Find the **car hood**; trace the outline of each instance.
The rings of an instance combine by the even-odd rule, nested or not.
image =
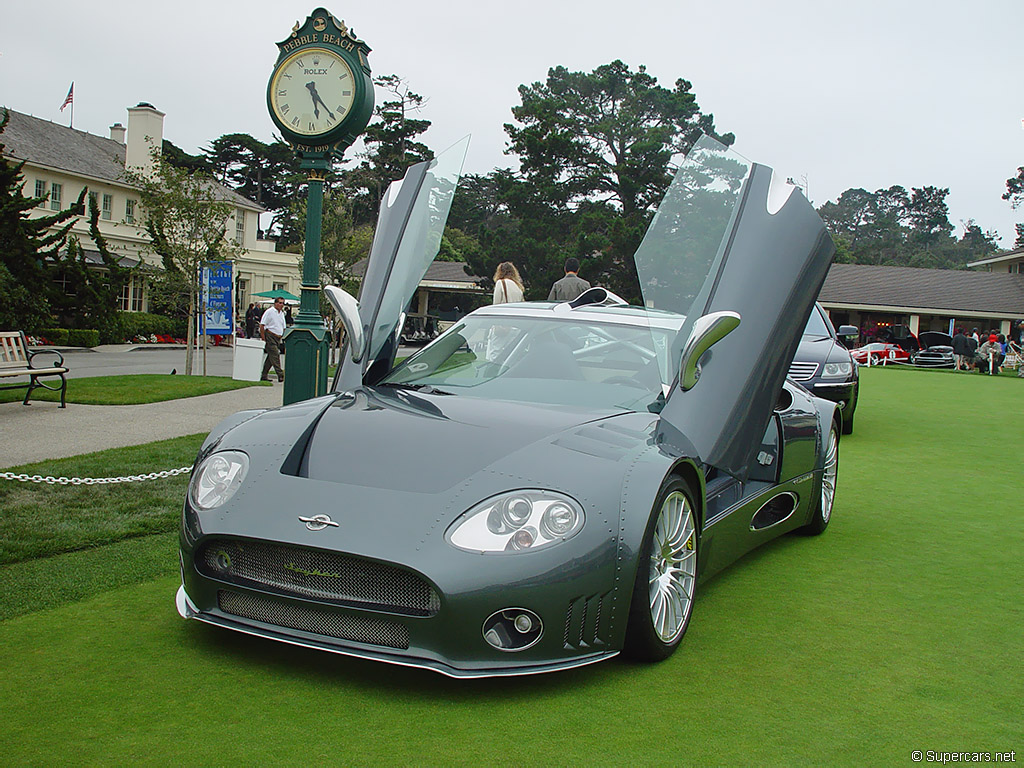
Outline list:
[[[309,478],[357,486],[415,492],[439,493],[489,467],[501,471],[501,460],[538,442],[561,438],[563,442],[594,442],[594,450],[613,450],[602,429],[593,439],[578,435],[578,428],[613,417],[607,410],[557,407],[513,402],[496,402],[473,398],[421,393],[409,389],[369,388],[341,397],[324,410],[308,440],[298,474]]]
[[[951,347],[952,342],[952,338],[948,333],[933,331],[926,331],[918,334],[918,339],[922,348],[928,348],[940,346]]]

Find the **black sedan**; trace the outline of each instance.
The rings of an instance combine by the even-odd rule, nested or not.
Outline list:
[[[852,434],[859,391],[859,376],[858,365],[853,359],[849,350],[840,342],[840,338],[856,337],[858,330],[853,326],[841,326],[837,333],[822,307],[817,302],[811,312],[789,371],[789,376],[814,394],[837,403],[842,411],[842,434]]]

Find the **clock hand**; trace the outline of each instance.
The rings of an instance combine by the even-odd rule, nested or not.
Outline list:
[[[319,118],[319,111],[317,103],[320,98],[316,90],[315,83],[312,81],[305,84],[305,87],[309,90],[313,104],[315,117]]]
[[[329,108],[319,95],[314,81],[306,84],[306,86],[310,92],[313,100],[316,117],[319,117],[319,113],[317,105],[318,103],[323,106],[332,120],[336,120],[334,113]]]

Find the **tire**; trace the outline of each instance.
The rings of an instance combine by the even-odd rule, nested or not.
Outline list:
[[[851,412],[848,417],[842,420],[841,431],[843,435],[849,435],[853,433],[854,425],[854,414],[855,413]]]
[[[855,388],[853,396],[850,400],[847,407],[842,414],[842,422],[841,431],[843,435],[849,435],[853,433],[854,427],[854,420],[855,412],[859,395],[859,381]]]
[[[624,649],[626,655],[636,660],[653,662],[667,659],[677,648],[689,625],[697,583],[697,559],[699,536],[693,493],[687,483],[675,476],[664,481],[653,509],[644,535],[631,602]]]
[[[833,420],[828,434],[824,467],[817,497],[815,509],[807,525],[797,530],[803,535],[819,535],[824,532],[830,522],[833,506],[838,473],[840,429]]]

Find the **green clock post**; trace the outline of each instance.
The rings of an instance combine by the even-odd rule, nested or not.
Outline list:
[[[300,304],[295,324],[284,333],[287,365],[283,402],[287,404],[326,394],[329,335],[319,313],[320,282],[319,273],[323,195],[323,185],[332,157],[340,157],[364,130],[373,111],[374,95],[368,56],[370,49],[345,23],[322,8],[317,8],[300,27],[298,21],[287,39],[277,44],[280,52],[268,85],[267,102],[271,117],[300,160],[300,166],[308,175],[308,199]]]

